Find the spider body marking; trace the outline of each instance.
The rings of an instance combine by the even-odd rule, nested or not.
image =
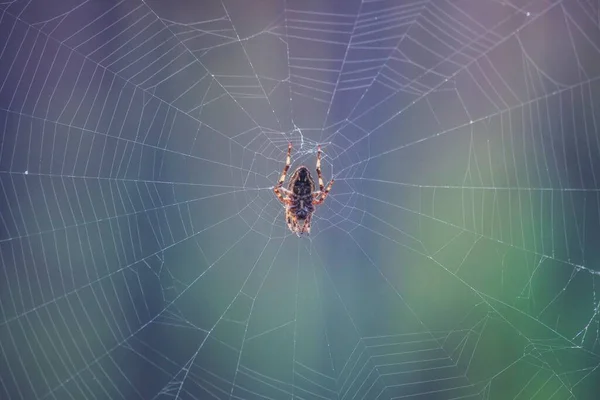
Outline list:
[[[315,206],[319,205],[324,201],[328,194],[334,181],[333,178],[329,183],[325,189],[321,172],[321,150],[318,146],[316,171],[318,176],[319,190],[315,190],[316,186],[308,168],[302,165],[297,168],[293,173],[290,178],[287,189],[283,188],[284,181],[291,164],[291,154],[292,144],[289,142],[285,166],[277,184],[273,189],[276,196],[285,207],[285,214],[286,222],[290,231],[299,236],[310,233],[310,225],[312,216],[315,210]]]

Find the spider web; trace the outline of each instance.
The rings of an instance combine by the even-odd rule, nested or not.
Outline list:
[[[600,5],[592,0],[283,1],[64,1],[19,0],[0,2],[0,211],[0,352],[1,356],[0,397],[14,399],[462,399],[593,399],[600,389],[600,257],[599,138]],[[271,190],[283,168],[288,141],[293,143],[293,165],[315,166],[317,145],[323,146],[323,179],[336,178],[330,197],[315,211],[311,237],[299,239],[286,229],[282,207]]]

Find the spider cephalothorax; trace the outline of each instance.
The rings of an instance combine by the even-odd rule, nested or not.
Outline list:
[[[311,218],[316,206],[320,204],[324,201],[328,194],[334,181],[333,178],[329,183],[326,189],[324,186],[321,171],[321,150],[318,146],[317,155],[317,163],[316,168],[319,184],[319,190],[315,192],[315,183],[307,167],[303,166],[298,167],[291,176],[287,189],[282,187],[291,163],[291,150],[292,146],[290,142],[288,147],[286,163],[280,178],[274,189],[275,194],[284,205],[286,209],[285,217],[288,228],[299,236],[305,233],[309,235]]]

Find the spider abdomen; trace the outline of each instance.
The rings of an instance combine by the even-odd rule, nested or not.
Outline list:
[[[291,204],[289,208],[295,215],[299,219],[305,219],[308,215],[314,211],[314,206],[312,202],[312,194],[300,196],[293,196],[291,199]]]

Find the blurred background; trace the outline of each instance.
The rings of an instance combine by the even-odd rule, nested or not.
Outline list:
[[[598,399],[600,391],[600,5],[590,0],[259,0],[114,0],[14,0],[0,3],[0,399],[489,399],[542,400]],[[303,163],[315,174],[317,145],[323,148],[323,180],[336,179],[329,198],[314,213],[311,236],[298,238],[286,228],[283,207],[271,191],[283,169],[288,142],[293,143],[292,170]]]

